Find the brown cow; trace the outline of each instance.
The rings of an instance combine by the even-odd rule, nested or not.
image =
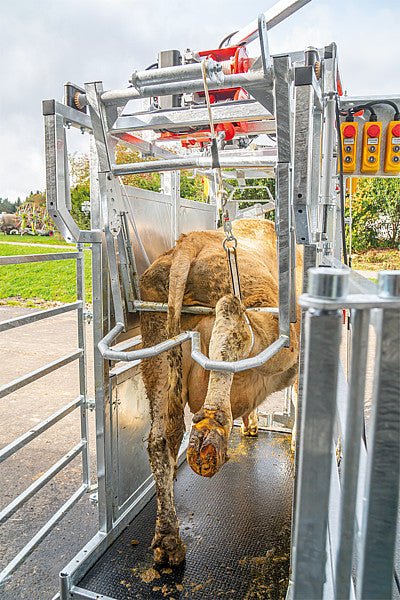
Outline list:
[[[233,231],[238,240],[237,252],[243,303],[232,295],[226,255],[222,245],[224,234],[222,230],[197,232],[181,236],[175,248],[160,256],[141,277],[142,300],[168,303],[168,313],[142,313],[141,326],[144,346],[149,346],[172,337],[183,330],[195,330],[201,333],[202,351],[212,359],[232,361],[255,355],[279,338],[278,317],[273,313],[246,312],[248,319],[244,317],[246,307],[278,306],[278,280],[275,231],[273,223],[265,220],[240,220],[233,223]],[[155,562],[179,565],[185,558],[185,547],[180,538],[173,496],[173,481],[176,471],[177,455],[185,429],[184,408],[187,403],[194,415],[187,455],[189,464],[196,473],[209,477],[215,474],[227,459],[228,440],[234,419],[243,417],[245,433],[256,434],[254,410],[269,395],[290,385],[295,381],[297,371],[299,323],[291,326],[290,348],[282,349],[261,367],[236,374],[203,370],[190,356],[190,342],[142,362],[142,373],[150,405],[152,422],[148,448],[157,491],[157,520],[153,545]],[[182,304],[215,307],[215,315],[181,315]],[[297,265],[301,266],[301,256],[297,255]],[[297,287],[299,292],[301,283],[298,276]]]

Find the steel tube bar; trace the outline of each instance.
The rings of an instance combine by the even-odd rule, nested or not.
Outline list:
[[[128,88],[116,90],[104,91],[101,95],[101,99],[105,105],[110,104],[124,104],[129,100],[147,97],[160,96],[174,94],[195,92],[203,90],[203,79],[186,81],[147,86],[139,91],[134,88]],[[241,87],[247,88],[257,84],[268,83],[262,71],[250,71],[246,73],[233,75],[224,75],[218,82],[213,79],[207,78],[207,85],[210,90]]]
[[[133,86],[139,89],[149,85],[153,85],[171,83],[178,80],[181,81],[193,80],[202,78],[202,62],[199,62],[179,65],[175,66],[144,70],[145,71],[134,71],[131,80]],[[206,59],[205,62],[207,77],[212,77],[213,72],[222,72],[222,65],[211,59]]]
[[[332,310],[344,308],[355,309],[392,308],[398,308],[400,305],[400,299],[392,298],[383,298],[377,295],[371,294],[350,294],[344,299],[339,301],[331,300],[327,301],[321,298],[313,298],[308,294],[302,294],[299,299],[299,304],[304,308],[316,307],[316,308],[324,310]]]
[[[9,394],[58,369],[74,361],[82,356],[83,350],[80,349],[53,361],[43,366],[0,387],[0,399]]]
[[[274,4],[268,11],[264,12],[267,30],[269,30],[276,26],[310,2],[312,0],[281,0]],[[231,39],[230,43],[233,44],[249,43],[258,37],[258,21],[255,20],[236,33]]]
[[[191,352],[192,358],[206,370],[222,371],[235,373],[250,369],[259,367],[272,357],[282,348],[288,345],[288,337],[282,336],[254,357],[244,359],[236,361],[225,361],[211,360],[201,352],[201,348],[200,333],[196,331],[189,331],[183,332],[173,338],[160,343],[153,346],[129,352],[114,351],[109,348],[113,341],[124,329],[123,323],[117,323],[115,327],[99,342],[98,347],[104,359],[116,361],[130,362],[156,356],[186,341],[191,340],[192,347]]]
[[[56,423],[75,410],[82,403],[82,399],[80,396],[58,410],[49,417],[28,431],[0,450],[0,463],[5,460],[49,428]]]
[[[79,587],[74,585],[68,592],[68,597],[72,600],[116,600],[112,598],[103,594],[100,595],[87,589]]]
[[[354,542],[359,463],[362,437],[364,410],[364,400],[367,362],[368,342],[368,331],[370,316],[369,310],[357,310],[352,313],[351,363],[346,430],[344,445],[342,488],[340,516],[339,546],[336,561],[336,572],[335,576],[336,588],[336,599],[349,598],[351,585],[352,562]]]
[[[82,348],[82,353],[79,359],[79,383],[80,395],[83,400],[80,405],[80,428],[81,440],[84,444],[82,455],[82,484],[90,486],[90,462],[88,440],[88,428],[87,389],[87,381],[86,376],[87,372],[86,357],[87,352],[84,311],[85,297],[84,246],[80,242],[77,246],[79,255],[77,259],[76,270],[76,283],[77,297],[81,304],[77,312],[77,335],[79,348]]]
[[[134,300],[134,308],[140,312],[167,312],[168,308],[168,303],[161,303],[145,301],[138,301]],[[194,305],[194,306],[183,305],[181,312],[187,314],[211,314],[215,312],[215,308],[211,307],[201,306]],[[246,312],[262,312],[278,314],[279,310],[277,307],[246,307]]]
[[[291,268],[290,225],[290,215],[291,211],[290,200],[290,168],[289,163],[278,163],[277,167],[276,216],[277,245],[278,263],[279,295],[279,331],[280,335],[287,336],[289,344],[290,336],[290,309],[291,287],[296,283],[291,281]]]
[[[164,160],[122,164],[112,166],[112,173],[116,176],[120,176],[139,173],[146,173],[203,168],[212,168],[212,157],[193,156],[186,158],[180,158]],[[275,165],[274,158],[261,156],[257,157],[224,156],[221,152],[219,159],[220,164],[222,168],[247,167],[256,168],[271,167]]]
[[[9,320],[0,322],[0,332],[19,327],[30,323],[35,322],[61,314],[78,309],[82,306],[82,301],[78,301],[53,308],[42,310],[20,317],[16,317]]]
[[[112,342],[124,329],[124,323],[117,323],[115,327],[99,342],[98,347],[104,359],[129,362],[140,359],[153,357],[178,345],[185,341],[189,340],[191,337],[191,332],[184,332],[167,341],[162,342],[151,347],[129,352],[121,352],[109,350],[109,347]]]
[[[87,490],[87,485],[82,485],[62,506],[40,530],[35,535],[9,564],[5,568],[0,574],[0,585],[5,582],[8,578],[26,559],[46,536],[58,523],[63,517],[79,500]]]
[[[192,350],[191,354],[192,358],[206,370],[219,371],[235,373],[244,371],[252,368],[256,368],[261,366],[276,354],[283,348],[288,345],[288,338],[285,336],[281,336],[273,343],[258,354],[256,356],[236,361],[229,361],[211,360],[200,351],[201,346],[200,335],[198,332],[192,332]]]
[[[135,300],[133,304],[135,309],[140,312],[168,312],[168,303],[163,303],[144,301],[139,301]],[[182,306],[182,313],[189,314],[211,314],[216,310],[212,307],[200,306]]]
[[[24,504],[37,492],[49,482],[53,478],[77,456],[81,453],[87,443],[82,441],[56,463],[51,467],[16,498],[5,507],[0,513],[0,524],[2,524]]]
[[[75,259],[79,256],[77,252],[65,252],[61,253],[55,253],[31,255],[25,255],[3,256],[0,257],[0,265],[20,264],[24,263],[39,262],[51,261],[56,260],[66,260]]]

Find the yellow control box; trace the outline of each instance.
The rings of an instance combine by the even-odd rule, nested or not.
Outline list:
[[[380,167],[380,153],[382,134],[382,122],[373,121],[364,123],[363,133],[361,167],[361,173],[373,173],[378,171]]]
[[[400,173],[400,121],[391,121],[388,125],[387,130],[386,145],[385,156],[384,171],[388,173]]]
[[[343,171],[347,173],[356,171],[356,160],[358,129],[358,122],[343,122],[341,126],[342,156],[343,154]]]

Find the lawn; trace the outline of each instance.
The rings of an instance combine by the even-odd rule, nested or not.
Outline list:
[[[46,307],[51,302],[72,302],[76,300],[76,260],[66,260],[14,265],[0,265],[0,303],[24,306]],[[0,239],[0,255],[19,255],[52,253],[57,252],[54,248],[39,247],[35,248],[25,246],[4,244]],[[85,250],[85,266],[86,302],[91,302],[91,250]],[[60,252],[74,251],[74,245],[70,248],[60,248]],[[50,239],[41,237],[41,241]]]
[[[8,235],[0,232],[0,242],[11,242],[16,243],[20,242],[34,244],[65,245],[66,247],[67,243],[64,239],[61,239],[57,236],[33,236],[25,234],[26,235]],[[74,244],[68,244],[73,247],[74,247]]]
[[[388,270],[400,270],[400,251],[393,249],[374,249],[352,256],[352,268],[354,269],[371,271]]]

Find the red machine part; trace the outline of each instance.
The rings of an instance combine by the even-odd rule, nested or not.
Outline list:
[[[199,57],[204,58],[209,58],[222,63],[224,75],[235,74],[247,72],[250,66],[250,59],[245,46],[231,46],[233,47],[220,48],[212,50],[205,50],[198,52]],[[198,144],[202,145],[210,141],[210,128],[205,128],[195,132],[163,132],[159,139],[168,140],[173,140],[180,139],[184,147],[189,147]],[[241,88],[225,88],[227,89],[213,90],[210,94],[210,103],[212,104],[228,100],[235,101],[244,100],[249,98],[248,92]],[[246,134],[247,130],[247,122],[241,123],[222,123],[215,126],[215,132],[225,131],[225,140],[229,141],[233,139],[236,133]],[[199,90],[198,97],[204,97],[204,91]]]

